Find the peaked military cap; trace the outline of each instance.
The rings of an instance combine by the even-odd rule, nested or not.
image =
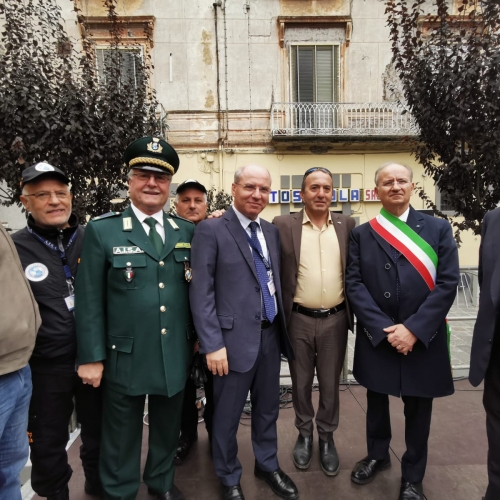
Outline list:
[[[25,186],[27,183],[39,180],[44,177],[51,178],[56,178],[65,184],[69,184],[69,179],[65,173],[60,169],[51,165],[46,162],[40,162],[30,167],[29,167],[22,171],[20,183],[21,188]]]
[[[129,144],[124,154],[124,159],[126,166],[130,168],[161,172],[174,175],[178,170],[180,161],[175,149],[164,140],[156,137],[148,136],[136,140]]]

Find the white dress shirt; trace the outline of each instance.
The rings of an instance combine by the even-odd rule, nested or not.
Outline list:
[[[141,223],[147,235],[149,236],[150,226],[144,222],[146,218],[153,217],[156,221],[156,229],[162,240],[165,244],[165,230],[163,225],[164,221],[163,218],[164,212],[161,210],[154,214],[150,215],[145,214],[136,207],[131,202],[131,207],[134,213],[137,218]]]

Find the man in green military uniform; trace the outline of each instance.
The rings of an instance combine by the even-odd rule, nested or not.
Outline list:
[[[188,283],[191,279],[190,260],[190,244],[195,224],[164,214],[163,208],[168,198],[172,175],[178,170],[179,160],[177,153],[168,143],[155,137],[143,137],[129,145],[124,156],[129,172],[129,188],[131,204],[123,213],[111,213],[94,219],[87,225],[76,284],[76,316],[79,374],[83,381],[97,387],[103,376],[104,402],[100,472],[106,499],[134,500],[136,496],[140,481],[140,463],[145,395],[148,394],[149,427],[149,450],[143,477],[150,494],[160,499],[179,500],[184,498],[174,483],[174,458],[179,436],[184,388],[187,377],[194,335],[188,300]]]

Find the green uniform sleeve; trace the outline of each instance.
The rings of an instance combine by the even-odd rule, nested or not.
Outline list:
[[[105,360],[106,354],[106,282],[108,263],[98,230],[92,220],[86,228],[80,262],[75,285],[75,311],[77,342],[77,359],[78,365]]]

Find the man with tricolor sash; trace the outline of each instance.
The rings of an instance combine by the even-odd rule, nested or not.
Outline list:
[[[451,395],[454,391],[447,341],[446,316],[453,302],[459,277],[458,253],[449,222],[419,213],[410,206],[410,198],[413,192],[412,172],[409,167],[394,163],[381,165],[375,175],[376,192],[383,206],[379,215],[367,223],[355,228],[351,233],[346,281],[347,294],[357,319],[357,329],[353,373],[357,381],[367,388],[367,416],[366,427],[368,456],[356,464],[351,475],[352,482],[366,484],[372,481],[378,472],[391,466],[389,449],[391,437],[389,395],[401,397],[404,403],[406,451],[402,458],[402,478],[399,500],[420,500],[424,498],[422,483],[426,467],[433,398]]]

